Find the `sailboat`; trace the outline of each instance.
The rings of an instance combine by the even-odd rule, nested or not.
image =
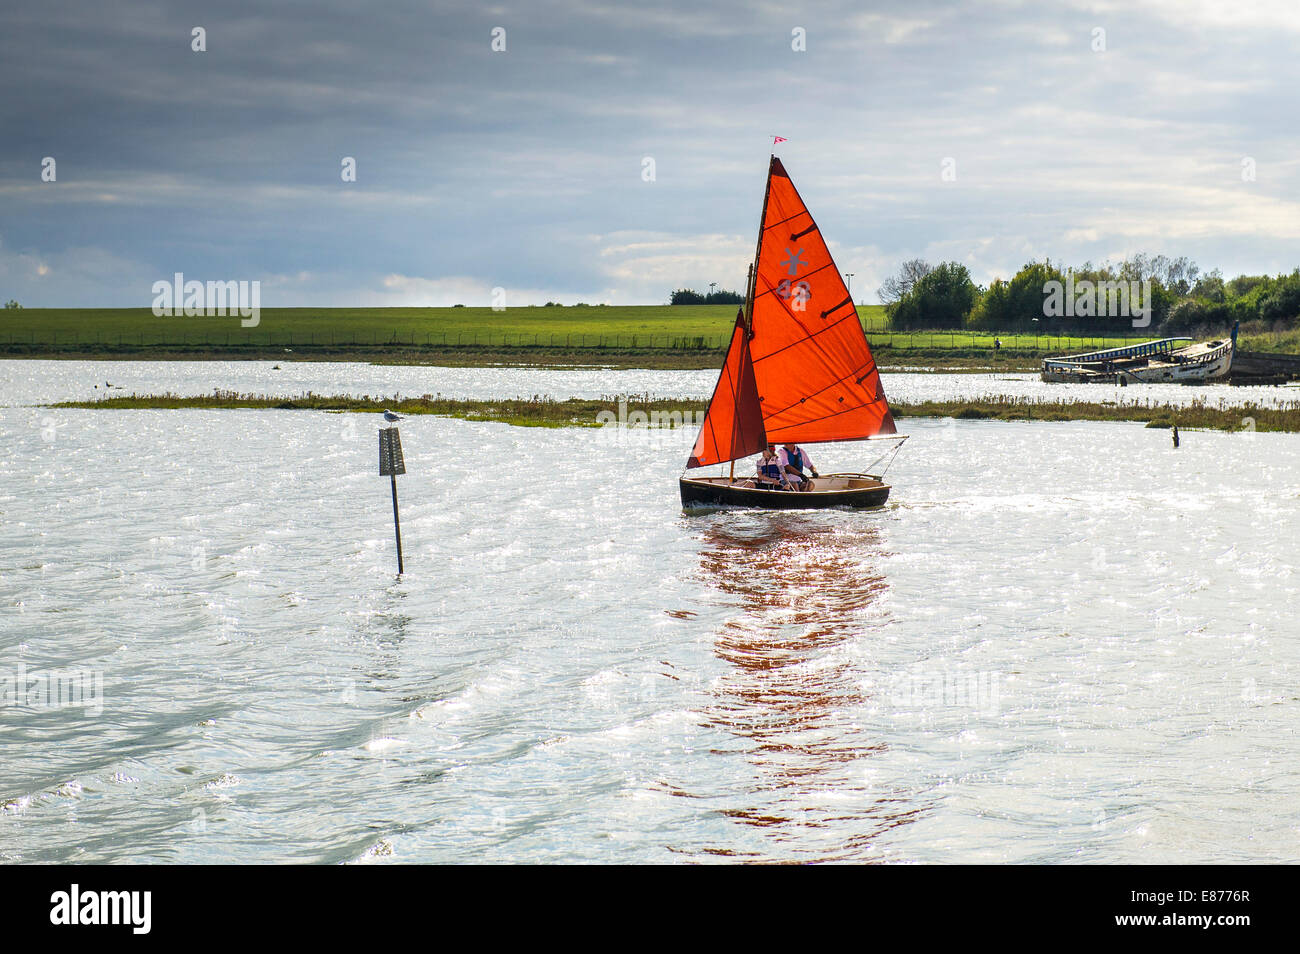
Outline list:
[[[738,313],[728,349],[709,407],[679,484],[683,507],[720,506],[790,509],[881,506],[887,501],[891,489],[882,476],[907,437],[898,435],[877,368],[851,296],[819,230],[778,157],[771,156],[756,253],[749,269],[745,302]],[[768,444],[805,444],[878,439],[892,442],[889,449],[868,467],[884,462],[879,473],[837,473],[813,478],[807,490],[766,489],[749,476],[735,476],[735,461],[762,452]],[[729,474],[716,476],[689,476],[691,470],[715,464],[730,464]]]

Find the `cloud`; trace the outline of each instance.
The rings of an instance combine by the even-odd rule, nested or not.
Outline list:
[[[126,288],[133,289],[134,299],[128,302],[117,300],[112,304],[149,305],[151,283],[156,278],[144,264],[110,250],[92,246],[76,246],[52,252],[31,249],[17,250],[9,248],[0,237],[0,298],[7,300],[12,298],[29,307],[54,301],[71,306],[103,306],[103,289],[113,289],[115,293]]]
[[[1298,142],[1288,123],[1298,71],[1292,49],[1300,18],[1288,2],[1248,8],[1157,0],[1151,4],[880,2],[867,11],[847,0],[795,8],[773,2],[626,4],[578,0],[485,8],[463,0],[376,6],[359,18],[351,2],[320,0],[309,11],[238,0],[216,6],[143,0],[129,21],[91,0],[50,7],[17,9],[0,37],[0,68],[13,94],[0,101],[0,191],[9,259],[2,277],[36,305],[136,304],[141,280],[181,271],[226,279],[298,276],[277,289],[298,304],[485,301],[492,287],[508,287],[512,299],[661,302],[675,286],[743,286],[772,135],[787,136],[779,151],[854,284],[872,288],[907,257],[942,255],[970,264],[979,281],[1017,268],[1030,253],[1065,261],[1123,248],[1197,256],[1203,267],[1294,268]],[[208,31],[208,52],[190,51],[189,29],[200,22]],[[40,182],[40,157],[58,158],[58,183]],[[358,182],[340,181],[342,157],[357,158]],[[507,29],[508,51],[492,52],[491,29]],[[1241,182],[1242,157],[1257,161],[1257,180]],[[807,29],[807,51],[791,49],[793,27]],[[943,158],[955,159],[957,181],[940,180]],[[645,156],[656,159],[656,180],[640,177]],[[1093,52],[1093,30],[1106,29],[1106,50]],[[23,255],[51,270],[35,276]]]

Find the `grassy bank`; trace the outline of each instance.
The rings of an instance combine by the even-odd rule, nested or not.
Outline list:
[[[417,398],[347,397],[306,394],[291,398],[225,392],[201,396],[135,395],[49,405],[56,408],[120,409],[262,409],[376,413],[386,408],[408,415],[428,414],[478,421],[493,421],[525,426],[599,426],[602,411],[620,415],[619,398],[553,400],[541,397],[500,400],[456,400],[428,394]],[[1157,405],[1120,405],[1104,402],[1039,402],[1008,398],[986,398],[974,401],[940,401],[892,404],[896,419],[928,417],[955,418],[959,420],[1046,421],[1084,420],[1142,422],[1158,427],[1176,424],[1182,428],[1300,432],[1300,406],[1273,408],[1248,404],[1232,408],[1211,407],[1198,402],[1187,406]],[[695,420],[684,416],[705,410],[704,402],[632,396],[624,406],[628,415],[638,411],[669,426]]]
[[[264,308],[257,327],[243,328],[238,317],[155,317],[149,309],[23,309],[0,315],[0,345],[135,347],[170,345],[216,347],[434,347],[663,348],[667,349],[714,348],[729,334],[736,306],[556,306],[511,308],[501,311],[477,308]],[[863,307],[867,321],[884,321],[879,308]]]

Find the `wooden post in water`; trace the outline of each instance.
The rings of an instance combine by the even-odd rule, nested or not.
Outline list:
[[[404,460],[400,442],[400,435],[397,427],[392,426],[379,429],[380,449],[380,475],[390,476],[399,575],[403,574],[404,570],[396,480],[396,475],[405,474]]]
[[[400,532],[400,524],[396,482],[395,475],[390,475],[392,495],[396,545],[398,563],[399,575],[404,574],[403,556]]]

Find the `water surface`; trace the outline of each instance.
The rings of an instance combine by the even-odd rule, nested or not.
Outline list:
[[[376,476],[376,417],[300,411],[58,411],[8,406],[0,423],[0,672],[84,671],[102,677],[102,706],[0,705],[0,859],[9,862],[816,861],[1237,862],[1294,860],[1300,847],[1300,788],[1296,708],[1300,435],[1189,433],[1175,452],[1166,433],[1126,424],[908,421],[913,437],[889,474],[896,488],[887,508],[870,513],[682,513],[675,482],[693,434],[522,428],[420,416],[401,425],[409,473],[399,479],[407,575],[396,579],[388,480]],[[860,466],[864,448],[850,444],[812,449],[823,471]]]

